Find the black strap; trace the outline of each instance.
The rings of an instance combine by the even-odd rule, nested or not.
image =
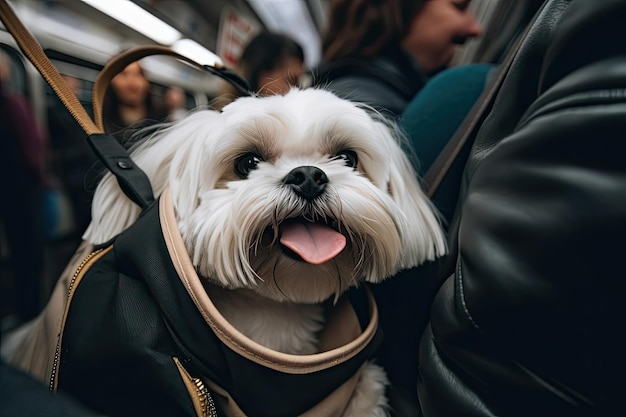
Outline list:
[[[248,96],[252,94],[250,87],[246,81],[240,76],[235,72],[226,67],[222,66],[213,66],[205,65],[202,67],[206,70],[230,83],[238,92],[246,96]]]
[[[116,178],[120,187],[126,195],[129,198],[143,209],[149,206],[154,200],[153,191],[149,180],[147,176],[134,162],[129,155],[124,147],[112,136],[105,134],[93,134],[88,137],[88,143],[99,159]]]

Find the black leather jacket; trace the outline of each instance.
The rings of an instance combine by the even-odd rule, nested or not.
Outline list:
[[[423,416],[601,416],[622,414],[626,367],[626,346],[622,332],[626,318],[626,275],[621,261],[626,251],[626,164],[623,153],[626,136],[626,0],[547,0],[516,58],[497,97],[492,110],[477,135],[466,169],[461,197],[463,202],[455,217],[451,242],[458,255],[452,259],[451,274],[434,299],[430,322],[422,338],[419,353],[420,370],[418,392]]]
[[[375,108],[390,117],[397,117],[403,112],[407,105],[421,89],[428,78],[414,60],[405,52],[396,48],[388,48],[385,53],[374,57],[345,58],[323,63],[313,72],[313,85],[325,88],[346,99],[367,104]]]

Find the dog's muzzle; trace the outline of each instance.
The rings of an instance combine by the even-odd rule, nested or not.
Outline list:
[[[346,243],[346,237],[325,223],[317,222],[312,222],[303,218],[295,218],[283,222],[280,226],[280,243],[299,257],[304,261],[311,264],[322,264],[332,259],[344,250]],[[291,188],[297,195],[310,202],[323,193],[329,181],[324,171],[314,166],[300,166],[290,171],[282,182]]]

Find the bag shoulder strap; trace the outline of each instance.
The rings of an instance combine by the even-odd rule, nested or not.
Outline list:
[[[54,66],[49,60],[38,43],[24,26],[17,17],[12,9],[5,0],[0,0],[0,18],[8,31],[12,34],[16,42],[24,54],[35,67],[50,86],[54,92],[71,114],[85,132],[89,135],[96,133],[102,133],[94,123],[85,110],[72,90],[68,85]]]
[[[94,123],[72,90],[45,54],[41,47],[25,27],[5,0],[0,0],[0,19],[15,40],[22,51],[39,72],[70,113],[87,135],[89,144],[103,164],[114,174],[121,188],[130,199],[144,209],[154,201],[153,191],[147,176],[132,160],[124,147],[113,137],[105,133],[102,117],[102,109],[105,93],[112,78],[133,61],[152,55],[168,55],[205,70],[230,82],[241,94],[250,95],[250,90],[246,82],[234,72],[224,67],[203,65],[164,46],[146,46],[134,48],[111,59],[99,74],[94,85],[93,93]]]
[[[149,45],[145,46],[141,46],[130,49],[112,58],[99,73],[94,83],[92,99],[94,118],[99,129],[104,131],[104,126],[102,118],[102,108],[105,94],[111,80],[128,65],[133,62],[146,57],[154,55],[161,55],[170,56],[193,66],[209,72],[223,79],[231,84],[240,93],[244,95],[250,95],[251,91],[246,81],[235,72],[223,66],[216,64],[214,66],[206,65],[202,65],[195,61],[174,51],[170,48],[158,45]]]

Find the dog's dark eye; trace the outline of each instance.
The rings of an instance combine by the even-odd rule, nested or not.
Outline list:
[[[343,150],[336,155],[335,159],[339,159],[344,160],[347,166],[354,168],[356,168],[356,167],[358,163],[358,158],[356,152],[349,150]]]
[[[257,166],[262,160],[259,156],[253,153],[248,153],[238,158],[235,162],[235,170],[238,175],[243,178],[247,178],[251,171],[257,168]]]

